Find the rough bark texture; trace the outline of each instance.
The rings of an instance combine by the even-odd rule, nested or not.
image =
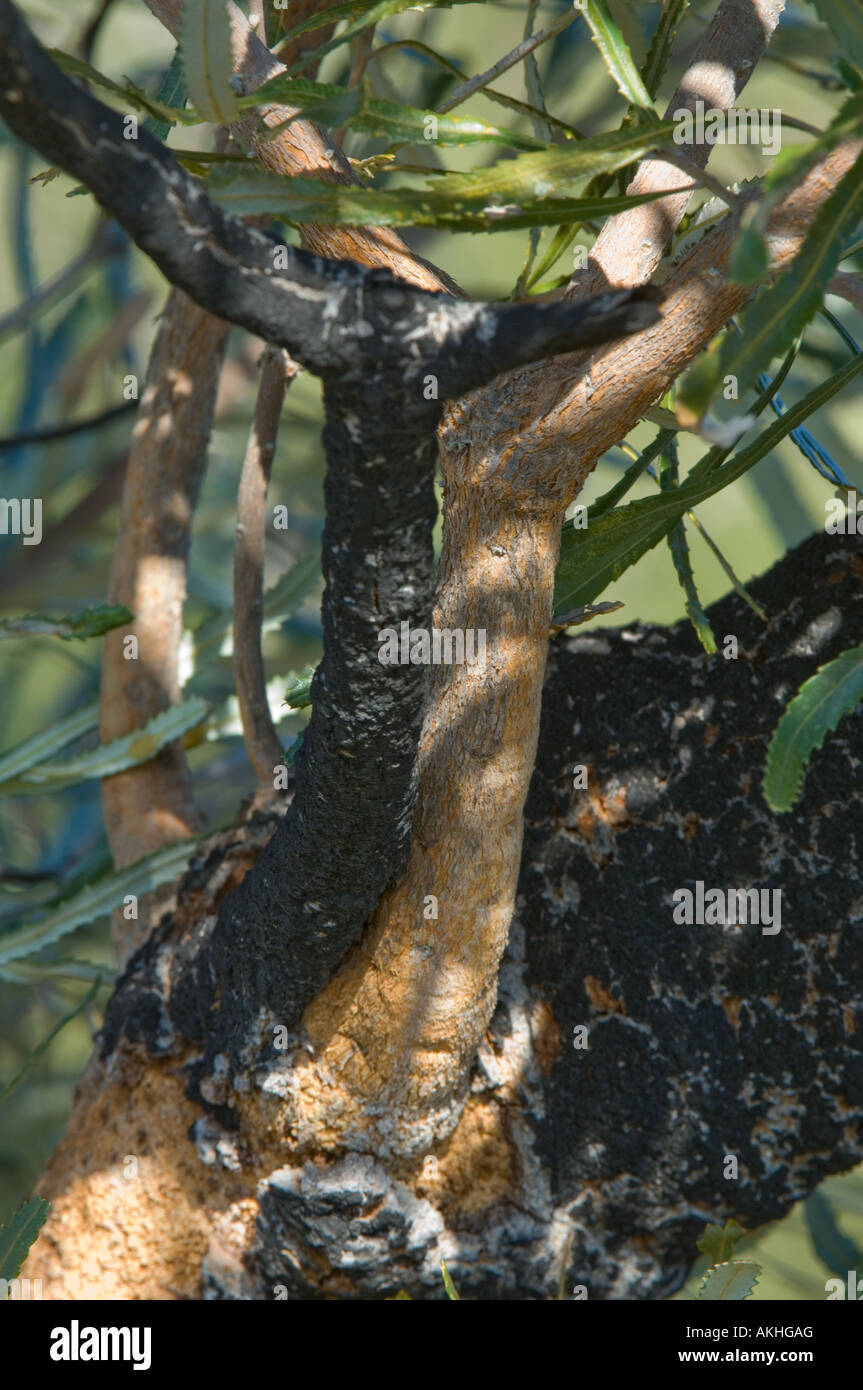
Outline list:
[[[439,1258],[445,1256],[463,1296],[498,1299],[555,1297],[560,1276],[598,1298],[665,1298],[685,1275],[703,1221],[734,1215],[750,1228],[779,1216],[826,1174],[847,1169],[863,1157],[863,1035],[860,861],[863,843],[858,756],[863,710],[850,715],[813,761],[798,808],[785,818],[770,814],[759,793],[765,750],[782,707],[801,681],[863,635],[863,556],[858,539],[818,535],[751,587],[770,616],[765,627],[736,596],[710,609],[714,629],[740,639],[739,659],[706,658],[688,623],[558,639],[551,645],[537,764],[528,804],[518,907],[501,974],[498,1008],[478,1052],[461,1121],[450,1136],[411,1160],[349,1150],[292,1127],[298,1097],[276,1059],[254,1071],[231,1119],[214,1107],[205,1116],[182,1095],[183,1066],[195,1057],[169,1025],[167,983],[273,829],[265,816],[213,840],[181,884],[178,908],[121,983],[115,1001],[140,1038],[160,1035],[160,1060],[109,1034],[82,1087],[70,1130],[40,1187],[56,1206],[26,1272],[44,1277],[47,1296],[263,1298],[384,1298],[404,1288],[417,1298],[440,1298]],[[782,931],[673,924],[671,893],[700,879],[710,886],[782,889]],[[578,765],[590,767],[589,791],[572,790]],[[120,1176],[126,1154],[139,1160],[134,1180]],[[739,1179],[723,1176],[728,1153],[739,1159]],[[574,1028],[588,1027],[588,1048],[574,1048]]]

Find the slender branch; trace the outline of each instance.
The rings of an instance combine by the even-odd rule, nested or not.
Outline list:
[[[540,33],[524,39],[513,49],[484,72],[468,79],[454,90],[437,109],[442,114],[450,111],[504,72],[516,65],[550,39],[555,37],[577,18],[579,13],[576,8],[566,13],[554,24]]]
[[[572,285],[577,292],[594,292],[608,285],[632,285],[648,282],[685,210],[691,194],[685,173],[661,158],[643,160],[627,192],[633,194],[678,187],[685,191],[622,213],[604,223],[590,256],[589,268],[572,276]],[[765,50],[785,6],[785,0],[723,0],[667,107],[665,120],[684,109],[692,111],[700,99],[708,109],[728,110],[748,81]],[[695,143],[689,152],[693,161],[701,167],[706,165],[712,146]]]
[[[350,165],[333,140],[315,124],[305,121],[292,121],[297,109],[285,105],[269,103],[247,114],[230,128],[233,138],[265,168],[283,175],[305,174],[348,184],[359,182]],[[303,242],[318,254],[334,259],[350,259],[366,265],[382,265],[421,289],[459,291],[452,279],[415,254],[393,229],[303,224]],[[239,8],[228,0],[235,71],[250,91],[284,71],[286,67],[271,54]],[[182,11],[182,0],[145,0],[150,10],[176,38]],[[289,23],[320,8],[319,0],[292,0]],[[302,56],[303,45],[319,46],[321,30],[316,30],[313,40],[301,35],[293,62]],[[259,127],[261,120],[268,129],[283,127],[275,137],[262,138]]]
[[[254,416],[242,468],[238,494],[234,568],[233,669],[247,753],[259,780],[272,786],[274,772],[283,759],[283,748],[269,710],[261,642],[267,492],[286,387],[299,370],[282,350],[270,347],[264,351]]]
[[[99,429],[107,425],[137,409],[138,404],[137,400],[130,400],[118,406],[112,407],[92,417],[65,425],[51,427],[0,438],[0,452],[13,449],[22,445],[52,443],[79,434]]]

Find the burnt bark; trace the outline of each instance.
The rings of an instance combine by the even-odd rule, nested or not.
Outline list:
[[[528,802],[518,904],[500,977],[499,1004],[474,1066],[464,1124],[483,1136],[466,1160],[460,1130],[433,1152],[444,1178],[437,1189],[419,1166],[389,1164],[371,1153],[342,1153],[304,1162],[296,1153],[257,1183],[258,1215],[240,1274],[210,1250],[201,1267],[206,1298],[272,1298],[279,1285],[296,1298],[440,1297],[439,1260],[444,1255],[463,1297],[496,1299],[555,1298],[561,1276],[596,1299],[664,1299],[683,1281],[704,1222],[734,1216],[749,1230],[784,1214],[822,1179],[863,1159],[863,892],[859,874],[863,829],[858,769],[863,710],[849,714],[812,760],[800,802],[788,816],[770,813],[760,792],[766,747],[787,698],[821,665],[863,638],[863,551],[857,538],[815,535],[749,588],[769,614],[766,625],[735,595],[708,611],[718,638],[738,637],[738,659],[705,656],[687,620],[669,628],[641,626],[556,639],[551,645],[537,762]],[[222,848],[181,885],[180,908],[119,987],[112,1011],[126,1016],[127,1035],[145,1040],[164,1026],[172,1003],[153,984],[193,950],[201,894],[225,872]],[[700,879],[708,887],[781,889],[781,931],[764,935],[761,926],[676,925],[671,893]],[[225,1112],[213,1108],[209,1142],[243,1143]],[[251,1086],[277,1092],[284,1062],[252,1072]],[[589,768],[588,790],[573,790],[574,769]],[[586,1049],[572,1045],[581,1025],[589,1030]],[[738,1177],[726,1177],[728,1155],[737,1158]],[[106,1062],[118,1038],[105,1035]]]

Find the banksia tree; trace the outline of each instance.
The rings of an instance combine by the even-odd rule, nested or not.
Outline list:
[[[863,359],[846,326],[828,312],[840,355],[792,405],[777,396],[829,292],[860,308],[863,292],[852,267],[863,217],[863,46],[842,5],[817,7],[845,55],[821,83],[834,105],[823,129],[781,111],[741,111],[740,98],[783,18],[783,0],[722,0],[692,18],[687,0],[647,7],[583,0],[534,33],[534,3],[519,47],[427,108],[380,96],[369,75],[386,43],[374,26],[406,4],[248,6],[208,0],[146,0],[178,46],[158,93],[103,75],[79,56],[44,49],[16,5],[0,0],[0,113],[11,135],[93,196],[112,235],[128,237],[168,282],[129,448],[106,603],[81,618],[8,617],[4,635],[98,636],[104,642],[96,768],[114,869],[0,936],[0,972],[22,990],[57,969],[55,942],[79,924],[110,913],[117,968],[64,1137],[35,1189],[52,1207],[24,1268],[53,1299],[444,1297],[442,1258],[464,1298],[663,1298],[682,1283],[706,1220],[765,1223],[862,1157],[859,890],[860,819],[849,769],[860,730],[863,606],[852,485],[804,426],[810,414],[853,385]],[[184,688],[181,652],[190,538],[231,324],[267,344],[238,492],[232,667],[246,751],[259,788],[231,827],[208,835],[185,746],[206,732],[213,710]],[[326,462],[321,661],[288,695],[311,715],[286,750],[263,656],[263,563],[268,481],[285,394],[300,370],[322,381]],[[703,607],[687,538],[702,527],[692,509],[733,484],[789,437],[848,502],[829,526],[750,586]],[[528,256],[509,302],[475,302],[402,239],[397,227],[527,232]],[[589,137],[545,106],[535,55],[577,30],[596,44],[627,109]],[[614,581],[661,542],[679,576],[687,616],[671,628],[581,629],[615,607]],[[57,753],[97,723],[92,710],[6,754],[0,772],[15,795],[60,776]],[[734,130],[768,153],[763,175],[730,185],[706,168],[713,144]],[[443,152],[462,143],[510,153],[468,173],[442,169],[417,188],[411,145]],[[621,444],[630,464],[590,508],[577,500],[602,456]],[[388,149],[350,160],[324,126],[386,140]],[[208,121],[219,129],[210,151],[178,149],[171,129]],[[283,610],[313,589],[318,567],[302,562],[280,585]],[[508,108],[498,124],[452,113],[478,92]],[[343,83],[319,82],[320,60],[339,49],[351,55]],[[526,101],[493,86],[517,64],[526,72]],[[551,274],[579,237],[590,241],[570,277]],[[780,160],[777,115],[802,136]],[[703,455],[682,474],[681,447],[696,439]],[[647,420],[656,436],[636,449],[627,438]],[[656,495],[624,498],[647,475]]]

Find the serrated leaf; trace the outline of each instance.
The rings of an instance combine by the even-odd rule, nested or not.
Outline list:
[[[19,774],[14,783],[5,782],[0,789],[7,794],[46,788],[54,790],[87,780],[103,778],[150,760],[168,743],[180,737],[205,719],[209,711],[208,703],[197,695],[165,710],[142,726],[121,737],[90,751],[57,763],[42,762]]]
[[[77,892],[40,916],[7,927],[0,935],[0,966],[43,949],[83,924],[92,922],[113,912],[128,895],[141,896],[182,873],[199,841],[195,839],[179,842],[140,860],[117,873],[109,875]]]
[[[79,737],[97,727],[99,719],[99,702],[94,702],[74,711],[48,729],[37,734],[19,744],[0,758],[0,784],[19,776],[37,764],[45,761],[62,748]]]
[[[297,611],[320,578],[320,556],[316,553],[311,553],[297,562],[263,594],[261,633],[275,629]],[[221,655],[230,655],[232,650],[231,634],[233,613],[229,611],[206,619],[194,633],[194,668],[199,669],[201,663],[214,649]]]
[[[704,457],[681,487],[658,497],[640,500],[610,511],[590,523],[586,531],[564,530],[555,582],[554,611],[594,603],[608,585],[663,539],[685,512],[739,478],[863,369],[863,352],[828,379],[809,392],[796,406],[761,433],[757,440],[721,467],[710,469],[712,454]]]
[[[231,29],[226,0],[184,0],[179,45],[184,76],[189,98],[204,120],[227,126],[237,119],[238,109],[236,93],[232,84],[233,68]]]
[[[608,8],[606,0],[588,0],[582,11],[590,29],[593,40],[612,79],[623,96],[634,106],[653,115],[653,105],[638,68],[621,33]]]
[[[653,101],[669,62],[678,26],[686,10],[689,6],[691,0],[666,0],[642,70],[642,77],[646,91]]]
[[[562,198],[598,172],[611,172],[661,145],[673,132],[673,122],[649,122],[642,126],[526,153],[468,173],[450,172],[429,181],[423,189],[357,189],[309,179],[286,180],[262,170],[216,168],[209,183],[212,197],[229,210],[242,213],[269,213],[296,221],[334,221],[399,224],[492,227],[500,220],[508,227],[577,218],[585,220],[637,205],[636,200],[591,198],[571,201]],[[641,197],[640,202],[668,195],[664,189]],[[508,215],[529,208],[527,216]]]
[[[709,1270],[694,1296],[697,1300],[714,1301],[741,1301],[750,1296],[762,1271],[758,1264],[748,1261],[731,1261],[716,1265]]]
[[[710,1223],[697,1243],[697,1249],[710,1260],[711,1265],[716,1265],[729,1261],[733,1255],[738,1242],[747,1232],[735,1219],[729,1218],[723,1226]]]
[[[159,104],[168,108],[174,107],[184,108],[187,96],[180,57],[179,49],[177,49],[168,68],[163,77],[157,96]],[[151,115],[144,122],[143,128],[156,138],[164,141],[177,121],[161,120]]]
[[[842,51],[853,59],[858,66],[863,66],[863,6],[859,0],[812,0],[815,8],[821,18],[829,27],[836,38]]]
[[[331,7],[314,12],[286,33],[284,41],[289,42],[305,33],[343,19],[351,20],[339,34],[314,50],[314,57],[318,60],[350,40],[365,29],[392,15],[399,14],[409,9],[417,11],[435,8],[448,8],[456,4],[475,3],[475,0],[436,0],[432,3],[424,3],[420,0],[349,0]],[[308,65],[312,55],[306,50],[294,65],[286,70],[289,74],[299,71]]]
[[[517,201],[507,201],[499,194],[486,204],[475,191],[452,190],[449,179],[462,176],[441,175],[433,188],[388,190],[364,189],[296,178],[289,181],[261,170],[216,167],[208,182],[213,201],[237,215],[264,214],[294,222],[319,222],[444,227],[454,231],[485,232],[603,218],[667,195],[665,190],[636,196],[534,199],[522,197]]]
[[[65,640],[83,640],[102,635],[115,628],[130,623],[134,617],[131,611],[123,605],[99,605],[90,607],[78,615],[67,617],[54,617],[38,614],[0,620],[0,638],[33,635],[53,635]]]
[[[806,766],[813,751],[820,748],[827,734],[835,730],[843,716],[852,711],[863,697],[863,642],[822,667],[802,685],[787,707],[774,733],[768,750],[763,787],[764,798],[773,811],[783,813],[790,811],[800,795]]]
[[[684,377],[678,388],[678,418],[702,417],[723,379],[735,376],[741,391],[786,347],[789,338],[797,335],[815,315],[849,238],[863,217],[863,156],[859,157],[815,216],[801,248],[789,269],[747,308],[743,318],[740,336],[725,334],[718,349],[704,355]]]
[[[358,132],[400,143],[414,143],[422,145],[458,146],[489,142],[515,148],[540,151],[550,147],[543,142],[526,135],[504,130],[478,119],[449,115],[371,97],[360,87],[350,88],[278,75],[258,89],[240,98],[238,104],[241,109],[260,107],[268,102],[284,103],[297,109],[291,121],[303,119],[330,126],[345,125]],[[283,127],[275,127],[267,134],[269,138]]]
[[[49,49],[49,55],[64,72],[94,85],[120,99],[124,105],[131,105],[135,108],[145,110],[157,121],[170,125],[176,124],[191,125],[200,123],[203,118],[195,111],[188,110],[181,106],[168,106],[126,79],[125,85],[119,84],[84,61],[57,49]]]
[[[0,1279],[9,1280],[17,1278],[29,1250],[35,1241],[50,1210],[50,1202],[37,1195],[24,1204],[0,1231]]]

